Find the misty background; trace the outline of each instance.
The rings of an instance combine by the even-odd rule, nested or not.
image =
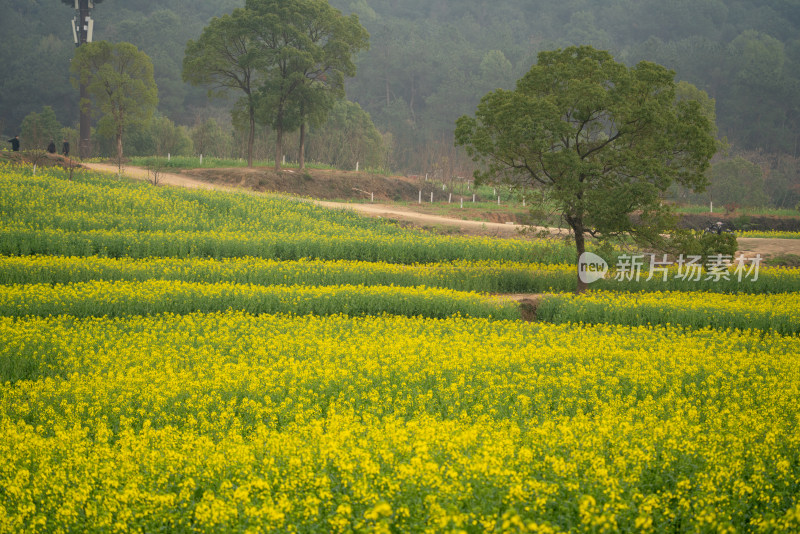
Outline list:
[[[800,3],[796,0],[406,0],[333,0],[329,3],[346,14],[355,12],[370,34],[370,49],[357,57],[358,75],[347,81],[347,99],[366,111],[379,134],[375,165],[412,174],[437,169],[447,174],[468,173],[470,162],[453,147],[454,122],[460,115],[473,113],[482,95],[497,88],[510,88],[535,63],[537,52],[585,43],[611,52],[618,60],[630,65],[646,59],[676,70],[676,79],[692,83],[715,100],[719,136],[727,139],[729,150],[722,157],[729,170],[714,169],[722,180],[740,180],[740,195],[756,195],[758,202],[793,208],[800,199],[798,152],[800,148]],[[208,99],[205,88],[189,86],[180,79],[186,41],[197,38],[210,18],[243,6],[245,0],[106,0],[93,9],[95,40],[129,41],[152,58],[159,95],[158,113],[195,140],[183,151],[218,150],[237,157],[243,126],[231,117],[232,99]],[[50,106],[61,125],[74,128],[78,118],[78,93],[69,82],[69,63],[75,51],[70,24],[75,11],[58,0],[0,0],[0,132],[9,137],[20,131],[24,117]],[[349,125],[348,120],[365,121],[352,107],[342,107],[333,115],[338,129],[372,126]],[[211,123],[225,135],[198,148],[197,128]],[[271,153],[268,128],[260,127],[257,158]],[[148,146],[133,132],[126,142],[126,153],[147,152]],[[95,150],[102,153],[108,140],[95,139]],[[287,139],[287,158],[291,158],[294,143]],[[347,142],[348,136],[331,137],[341,144]],[[758,182],[753,193],[746,180]]]

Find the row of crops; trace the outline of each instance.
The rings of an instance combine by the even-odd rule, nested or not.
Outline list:
[[[6,169],[1,171],[6,178],[0,182],[0,213],[6,214],[0,225],[0,255],[37,254],[144,258],[155,257],[210,257],[214,258],[255,257],[283,260],[306,258],[404,263],[458,260],[498,260],[553,263],[574,262],[574,253],[562,243],[436,236],[425,232],[408,230],[382,220],[363,218],[348,210],[330,210],[290,199],[264,198],[244,193],[234,194],[149,187],[131,181],[110,181],[90,176],[78,181],[67,182],[56,175],[25,176],[24,171]]]
[[[3,385],[0,451],[4,531],[51,532],[75,530],[268,531],[434,530],[655,531],[791,531],[797,528],[800,435],[796,431],[799,390],[797,338],[777,335],[707,330],[688,334],[677,328],[554,325],[457,318],[434,320],[383,315],[363,318],[220,313],[81,320],[67,316],[0,321],[3,358],[23,358],[30,366],[28,378]]]
[[[575,287],[574,253],[563,243],[440,236],[284,198],[163,188],[97,175],[84,175],[71,182],[57,172],[34,177],[24,168],[0,168],[0,451],[0,533],[33,532],[783,532],[800,531],[800,353],[797,270],[761,268],[756,280],[605,279],[581,298],[565,293]],[[538,292],[537,322],[521,322],[519,306],[486,293]]]

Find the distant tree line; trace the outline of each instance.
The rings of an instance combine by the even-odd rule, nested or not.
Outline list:
[[[457,2],[442,0],[329,0],[345,17],[354,12],[370,35],[370,48],[357,54],[357,75],[346,83],[346,94],[375,124],[361,139],[381,137],[385,166],[417,173],[436,168],[449,175],[469,174],[471,164],[462,151],[453,150],[454,120],[474,110],[482,95],[497,88],[510,89],[535,62],[538,52],[583,44],[610,51],[617,60],[630,66],[647,59],[676,71],[676,79],[686,81],[706,92],[715,104],[718,135],[727,139],[729,149],[724,159],[742,158],[760,169],[761,182],[750,183],[774,205],[795,205],[800,198],[797,160],[800,154],[800,15],[796,0],[697,0],[690,2],[664,2],[660,0],[461,0]],[[211,20],[247,6],[244,0],[198,0],[189,4],[180,0],[104,2],[94,9],[95,39],[131,43],[151,57],[159,95],[157,114],[190,131],[212,120],[229,141],[230,154],[240,154],[249,126],[240,113],[229,114],[236,98],[208,99],[206,86],[194,86],[181,80],[186,42],[199,39]],[[0,20],[6,46],[0,48],[0,130],[7,135],[19,133],[24,117],[49,105],[62,125],[73,127],[78,113],[78,96],[69,81],[69,63],[75,53],[69,23],[74,11],[62,2],[9,2]],[[266,152],[265,143],[274,145],[277,132],[265,115],[256,132],[255,152]],[[307,157],[315,142],[336,137],[321,131],[322,123],[307,122]],[[299,139],[285,138],[286,158],[298,159]]]

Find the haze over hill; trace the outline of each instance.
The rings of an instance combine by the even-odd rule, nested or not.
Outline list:
[[[424,169],[452,152],[453,122],[459,115],[473,113],[480,96],[499,87],[508,88],[532,66],[539,51],[575,44],[587,44],[610,51],[628,65],[645,59],[676,69],[677,79],[691,82],[716,100],[719,133],[730,141],[733,149],[797,156],[800,134],[800,12],[792,0],[707,0],[664,2],[657,0],[500,0],[491,3],[475,0],[403,0],[331,0],[331,4],[345,13],[355,12],[370,33],[371,49],[359,55],[357,76],[348,82],[348,98],[366,110],[390,147],[389,166],[399,169]],[[176,123],[189,126],[207,117],[228,122],[231,102],[208,101],[204,88],[191,87],[180,79],[185,42],[198,36],[210,18],[244,5],[244,0],[161,0],[108,0],[94,8],[95,40],[129,41],[152,57],[159,91],[159,112]],[[5,43],[0,52],[0,131],[11,135],[27,114],[50,104],[62,124],[73,125],[78,113],[78,95],[69,82],[69,62],[74,50],[69,23],[74,11],[59,1],[4,2],[0,27]]]

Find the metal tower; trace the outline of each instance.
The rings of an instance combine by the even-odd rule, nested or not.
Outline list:
[[[62,0],[63,3],[74,6],[76,14],[72,21],[72,28],[73,36],[76,47],[92,42],[94,21],[91,17],[91,9],[93,9],[95,4],[99,3],[103,0]],[[79,154],[81,158],[88,158],[91,154],[91,143],[90,139],[91,123],[91,117],[90,110],[81,104],[80,107],[80,124],[79,147]],[[80,83],[80,98],[82,103],[88,99],[88,89],[85,83]]]

